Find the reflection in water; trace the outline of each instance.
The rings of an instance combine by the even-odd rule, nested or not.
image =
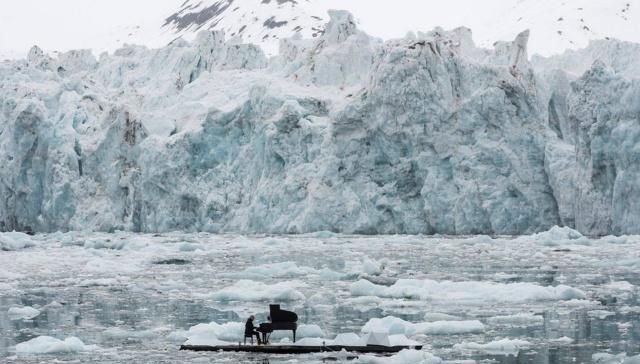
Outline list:
[[[615,297],[597,294],[597,287],[612,281],[626,281],[636,286],[640,285],[639,273],[625,271],[610,273],[594,272],[592,267],[566,269],[559,266],[518,265],[513,262],[479,261],[463,265],[447,256],[437,256],[427,247],[414,245],[405,248],[371,250],[366,252],[367,256],[399,263],[389,268],[397,278],[428,275],[431,279],[448,280],[493,280],[498,272],[504,276],[503,283],[532,282],[542,285],[575,284],[594,292],[592,298],[600,302],[599,310],[607,312],[594,315],[591,309],[578,305],[562,305],[552,302],[524,307],[518,304],[498,303],[492,306],[480,307],[426,302],[421,305],[413,301],[390,300],[383,305],[355,304],[349,300],[348,287],[357,277],[346,273],[342,281],[329,282],[322,279],[308,283],[307,297],[315,297],[307,302],[288,302],[284,305],[297,312],[301,323],[318,324],[328,336],[343,332],[357,332],[369,319],[391,315],[413,322],[423,321],[426,313],[441,312],[455,315],[464,319],[485,319],[498,314],[532,311],[542,315],[542,323],[526,326],[498,325],[480,334],[452,335],[424,335],[418,338],[428,350],[448,360],[466,359],[485,360],[492,363],[518,364],[590,363],[592,354],[606,350],[615,353],[637,354],[640,350],[640,320],[638,316],[638,298],[635,293]],[[153,261],[149,272],[140,273],[142,285],[124,281],[111,285],[67,283],[63,280],[46,282],[40,287],[35,281],[23,287],[18,295],[0,293],[0,358],[7,358],[12,354],[10,350],[16,344],[40,335],[61,337],[78,336],[88,343],[96,343],[104,350],[86,355],[83,359],[109,363],[140,362],[182,362],[201,357],[207,358],[215,356],[215,362],[242,363],[283,363],[295,358],[291,356],[267,357],[262,355],[199,353],[180,352],[176,350],[180,342],[172,341],[167,334],[180,330],[186,330],[197,324],[213,322],[222,323],[243,321],[247,312],[257,312],[258,321],[266,319],[267,302],[253,302],[242,308],[233,302],[213,302],[203,294],[191,294],[191,283],[212,288],[226,285],[228,281],[221,281],[217,274],[238,271],[243,267],[278,261],[294,261],[297,265],[342,272],[348,268],[347,260],[342,257],[343,243],[324,247],[324,256],[311,256],[304,251],[287,251],[280,254],[229,254],[226,261],[219,257],[206,257],[201,260],[176,258]],[[487,342],[504,337],[525,339],[533,343],[531,350],[524,350],[516,355],[493,355],[453,350],[453,344],[465,342]],[[32,320],[10,320],[6,311],[13,306],[39,307],[41,314]],[[338,358],[323,355],[306,357],[304,362],[333,362]],[[569,336],[573,341],[571,345],[553,340]],[[305,277],[283,277],[268,280],[274,282]],[[72,356],[58,356],[62,362],[77,360]],[[40,362],[41,358],[20,358],[26,362]],[[209,269],[211,276],[201,276],[201,269]],[[109,332],[118,327],[121,332]]]

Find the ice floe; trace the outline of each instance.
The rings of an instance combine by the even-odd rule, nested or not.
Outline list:
[[[550,230],[538,233],[528,236],[523,236],[516,238],[516,242],[521,241],[525,238],[528,242],[532,240],[546,245],[556,245],[560,243],[565,243],[571,241],[575,242],[588,240],[578,231],[568,227],[564,227],[554,226]]]
[[[240,322],[235,322],[220,324],[213,322],[206,324],[199,324],[192,327],[187,331],[169,334],[175,339],[179,339],[181,335],[188,340],[184,343],[187,345],[223,345],[228,342],[237,342],[238,340],[242,340],[244,332],[244,324]]]
[[[320,326],[313,324],[309,324],[311,325],[300,325],[297,330],[297,337],[303,338],[307,337],[312,338],[312,337],[321,338],[325,336],[325,335],[324,331],[320,328]]]
[[[613,312],[605,310],[591,310],[593,311],[589,311],[588,314],[590,317],[594,317],[600,319],[605,319],[606,317],[615,315],[615,312]]]
[[[17,354],[42,354],[65,353],[75,353],[95,350],[98,347],[94,345],[85,345],[81,340],[76,337],[71,337],[61,340],[48,336],[40,336],[30,340],[16,345],[15,349]]]
[[[19,279],[24,277],[24,275],[19,273],[15,273],[7,270],[1,269],[0,270],[0,279],[14,280]]]
[[[333,341],[334,346],[335,345],[352,346],[359,346],[363,344],[363,340],[362,339],[358,334],[354,333],[341,333],[336,336]]]
[[[28,306],[26,307],[11,307],[8,311],[8,315],[11,320],[32,319],[40,315],[40,310]]]
[[[388,316],[383,318],[372,318],[362,328],[362,333],[373,333],[404,334],[410,336],[418,334],[433,334],[438,335],[470,333],[476,333],[483,332],[485,328],[484,324],[477,320],[461,321],[440,321],[432,322],[412,323],[393,316]]]
[[[28,235],[24,233],[20,232],[0,232],[0,251],[12,251],[19,250],[35,246],[36,244],[34,240]]]
[[[458,321],[462,320],[460,317],[444,313],[432,312],[428,312],[423,316],[424,320],[428,322],[441,321]]]
[[[597,353],[592,355],[592,359],[594,364],[640,364],[640,355],[634,356],[629,356],[628,357],[626,353],[618,354],[601,353]]]
[[[127,339],[134,338],[138,339],[143,338],[154,338],[169,330],[166,328],[159,328],[148,330],[129,330],[118,327],[111,327],[113,328],[106,329],[103,333],[104,336],[109,338],[116,339]]]
[[[563,285],[555,286],[542,286],[531,283],[497,283],[482,281],[457,282],[428,280],[401,279],[389,287],[377,285],[365,280],[359,280],[351,285],[350,291],[353,296],[376,296],[381,297],[444,301],[454,301],[460,303],[487,302],[512,302],[543,301],[580,299],[585,298],[585,293],[578,289]]]
[[[565,336],[555,339],[551,339],[550,342],[558,344],[570,344],[574,342],[574,340],[573,339],[566,336]]]
[[[230,286],[221,289],[209,295],[209,298],[218,301],[288,301],[301,300],[305,299],[305,295],[296,289],[304,284],[297,282],[282,282],[270,285],[249,280],[240,280]]]
[[[479,351],[494,354],[505,354],[516,355],[521,350],[531,347],[531,343],[527,341],[515,339],[502,339],[483,344],[472,342],[467,342],[454,345],[454,348],[460,350],[466,350]]]
[[[319,274],[319,271],[310,267],[301,267],[293,262],[284,262],[280,263],[266,264],[249,267],[240,272],[222,274],[224,277],[228,277],[244,279],[257,280],[268,278],[276,278],[297,277],[312,274]]]
[[[410,350],[404,350],[399,353],[389,357],[379,357],[371,355],[360,355],[354,363],[361,364],[439,364],[443,362],[441,358],[437,357],[430,353],[424,351]]]
[[[544,317],[533,313],[518,313],[518,314],[498,316],[491,317],[487,319],[487,323],[494,325],[504,325],[521,326],[538,325],[544,323]]]

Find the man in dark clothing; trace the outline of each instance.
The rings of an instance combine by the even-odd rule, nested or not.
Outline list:
[[[258,345],[261,345],[262,343],[259,332],[255,330],[257,329],[254,325],[254,320],[255,318],[252,314],[247,321],[245,325],[245,337],[251,337],[255,336],[257,339]]]

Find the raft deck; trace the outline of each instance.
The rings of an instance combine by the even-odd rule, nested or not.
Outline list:
[[[401,350],[408,349],[422,350],[422,346],[379,346],[375,345],[361,346],[347,346],[339,345],[317,346],[276,345],[234,345],[216,346],[194,345],[182,345],[179,350],[185,350],[203,352],[239,352],[254,353],[277,354],[306,354],[315,353],[338,352],[344,350],[350,352],[380,354],[388,354],[400,352]]]

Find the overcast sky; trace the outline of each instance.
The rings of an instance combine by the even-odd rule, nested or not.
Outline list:
[[[185,0],[18,0],[14,1],[0,0],[0,51],[6,55],[12,53],[24,53],[32,45],[37,44],[49,49],[90,48],[109,40],[115,34],[123,34],[123,29],[136,26],[147,27],[157,30],[159,22],[178,8]],[[384,38],[404,36],[409,30],[430,30],[436,25],[450,27],[469,22],[471,6],[460,6],[461,3],[477,4],[477,0],[455,0],[455,5],[452,1],[427,0],[316,0],[318,6],[350,10],[356,14],[363,28],[371,34]],[[498,4],[512,3],[518,0],[482,0],[484,8],[488,10]]]
[[[408,31],[427,31],[439,26],[449,29],[463,25],[474,30],[474,38],[480,46],[489,47],[497,40],[511,40],[520,32],[530,27],[534,28],[530,45],[535,50],[552,54],[570,47],[585,46],[589,39],[610,36],[625,40],[638,41],[640,36],[637,30],[640,11],[633,8],[633,18],[622,24],[619,10],[630,0],[313,0],[310,6],[350,10],[360,22],[360,27],[370,34],[386,39],[405,36]],[[116,49],[123,41],[142,43],[154,47],[163,46],[172,35],[160,36],[159,31],[164,19],[178,9],[185,0],[0,0],[0,59],[7,57],[23,57],[31,46],[37,44],[47,51],[91,48],[97,52]],[[559,29],[557,22],[558,17],[567,20],[571,16],[575,17],[573,29],[566,20],[567,29]],[[582,27],[588,22],[593,34],[582,34]],[[556,36],[560,30],[565,34],[564,38]],[[583,7],[591,12],[575,11]],[[517,19],[523,13],[525,19]]]

